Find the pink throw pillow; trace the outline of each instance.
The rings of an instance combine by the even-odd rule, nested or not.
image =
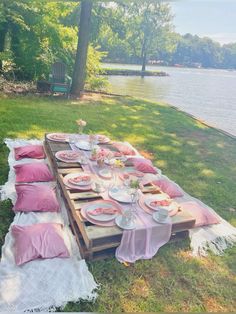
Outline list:
[[[191,216],[193,216],[196,220],[194,228],[195,227],[205,226],[207,225],[216,224],[220,223],[220,222],[219,218],[206,207],[202,206],[196,202],[194,201],[190,201],[188,202],[184,202],[180,204],[183,209],[189,212]]]
[[[26,226],[13,225],[11,230],[15,241],[14,245],[14,249],[15,261],[18,266],[32,260],[40,258],[42,259],[58,257],[64,258],[69,257],[69,253],[63,239],[63,232],[62,225],[57,223],[40,223],[32,225]]]
[[[132,162],[134,166],[137,171],[140,171],[144,173],[148,173],[157,174],[157,169],[155,168],[150,160],[143,158],[131,158],[128,160]]]
[[[170,196],[171,198],[180,197],[184,195],[183,191],[177,184],[170,180],[166,178],[162,178],[160,179],[152,182],[156,185],[159,186],[161,190]]]
[[[33,211],[50,212],[59,212],[59,204],[57,200],[55,192],[55,188],[44,185],[22,184],[15,186],[17,195],[17,200],[15,205],[13,208],[14,211],[18,211],[29,212]]]
[[[19,147],[14,148],[15,154],[15,159],[18,160],[25,158],[43,159],[45,158],[45,154],[44,149],[42,145],[29,145],[25,146]]]
[[[14,167],[16,175],[16,182],[20,182],[24,183],[29,182],[37,182],[52,181],[53,177],[47,165],[43,163],[39,162],[33,162],[35,163],[30,163],[15,165]]]
[[[135,151],[126,144],[125,143],[117,142],[112,144],[114,145],[113,146],[117,149],[119,150],[119,152],[125,155],[136,155]]]

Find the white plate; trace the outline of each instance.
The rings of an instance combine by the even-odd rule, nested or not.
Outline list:
[[[154,212],[152,216],[155,221],[161,224],[164,224],[168,222],[169,221],[169,217],[167,217],[164,219],[160,220],[159,217],[159,212]]]
[[[128,225],[123,225],[122,222],[122,216],[120,215],[116,217],[115,220],[116,223],[118,227],[119,227],[126,230],[130,230],[135,229],[136,226],[134,222],[132,222]]]
[[[114,187],[109,190],[109,196],[118,201],[118,202],[127,203],[131,203],[132,201],[131,195],[128,192],[126,188],[120,187]]]
[[[124,180],[124,176],[125,174],[129,175],[129,179],[139,179],[141,180],[144,176],[145,174],[141,172],[136,170],[133,168],[126,168],[122,169],[122,172],[120,172],[119,177],[123,180]]]
[[[69,135],[64,133],[49,133],[51,134],[47,134],[46,137],[50,140],[58,142],[68,142],[69,138]],[[61,136],[61,138],[57,138],[56,136]]]
[[[91,146],[89,142],[87,141],[82,141],[84,140],[80,141],[76,143],[75,144],[76,147],[83,150],[89,151],[91,150]],[[100,148],[96,145],[92,148],[95,149]]]
[[[106,179],[111,179],[112,177],[111,171],[110,170],[105,168],[106,169],[102,169],[98,171],[98,174],[102,177]]]
[[[109,221],[115,219],[118,214],[117,213],[112,215],[107,214],[93,215],[89,213],[89,211],[100,207],[110,208],[115,206],[106,202],[102,203],[102,201],[100,202],[96,204],[92,204],[87,206],[86,209],[86,214],[94,220],[100,221],[103,222]]]
[[[78,162],[80,161],[80,157],[81,153],[78,153],[78,157],[71,159],[72,158],[68,158],[70,159],[62,157],[59,155],[62,153],[75,153],[75,152],[70,150],[66,150],[64,151],[59,151],[55,153],[55,156],[57,159],[67,163],[71,163]]]
[[[150,203],[153,201],[160,201],[164,200],[169,199],[169,196],[166,194],[160,194],[158,195],[159,194],[151,196],[150,197],[146,197],[144,201],[145,205],[154,210],[157,211],[159,210],[159,207],[163,207],[169,210],[169,211],[173,209],[170,205],[171,205],[171,204],[168,206],[152,206]]]
[[[86,173],[73,173],[68,176],[67,177],[69,183],[77,186],[86,186],[91,184],[91,175]],[[87,175],[90,176],[90,180],[86,181],[82,181],[77,183],[75,182],[70,181],[69,179],[72,179],[76,177],[81,177],[86,175],[87,177]]]
[[[102,135],[98,134],[97,137],[98,143],[103,144],[109,143],[110,142],[110,138],[104,135]],[[103,140],[99,139],[100,136],[104,137],[103,138]]]

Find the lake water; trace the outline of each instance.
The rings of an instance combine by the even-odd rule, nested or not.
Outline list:
[[[211,125],[226,131],[236,136],[236,71],[219,70],[211,69],[196,69],[184,68],[166,67],[148,66],[146,70],[159,70],[167,72],[170,76],[166,77],[147,77],[143,78],[134,76],[109,76],[109,80],[112,92],[118,94],[136,96],[151,100],[157,101],[161,100],[193,115]],[[136,65],[104,64],[107,67],[117,68],[140,69],[141,67]]]

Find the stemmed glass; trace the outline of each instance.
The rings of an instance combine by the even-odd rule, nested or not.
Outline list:
[[[136,188],[129,188],[128,191],[129,196],[130,194],[131,200],[131,210],[132,214],[135,214],[137,211],[137,207],[135,205],[137,204],[138,196],[138,189]]]
[[[90,134],[89,137],[89,142],[91,151],[93,151],[94,150],[95,146],[97,143],[96,135],[92,134]]]

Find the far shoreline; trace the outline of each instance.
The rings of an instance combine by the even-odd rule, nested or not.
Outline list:
[[[222,68],[200,67],[188,66],[180,65],[182,66],[169,65],[153,64],[149,63],[145,66],[148,68],[148,67],[159,68],[167,68],[182,69],[201,70],[220,70],[230,72],[236,72],[236,68]],[[131,70],[133,69],[129,69],[128,66],[135,67],[140,67],[141,70],[141,65],[140,64],[128,63],[107,62],[102,62],[102,69],[114,69],[127,70]],[[117,66],[117,69],[116,67],[112,68],[107,67],[107,65],[112,65]],[[118,68],[118,65],[119,66],[125,67],[123,68]],[[160,70],[156,71],[159,72],[163,72]],[[116,75],[114,74],[108,74],[111,75]],[[139,70],[140,73],[142,71],[140,70]],[[169,75],[167,72],[167,76]],[[149,71],[152,72],[154,71]]]

